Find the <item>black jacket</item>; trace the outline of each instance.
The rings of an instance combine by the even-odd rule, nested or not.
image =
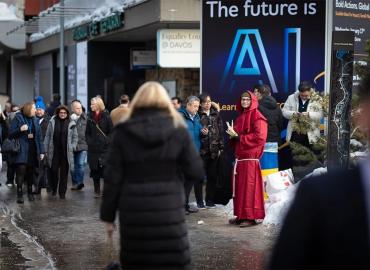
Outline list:
[[[163,112],[152,110],[145,110],[134,114],[130,120],[117,126],[114,133],[107,157],[107,164],[105,170],[105,176],[103,199],[101,210],[101,220],[108,222],[114,222],[117,209],[119,212],[121,240],[121,259],[124,269],[188,269],[190,264],[190,256],[184,207],[185,203],[184,185],[183,180],[190,181],[200,181],[204,174],[202,161],[194,146],[186,128],[174,128],[171,118]]]
[[[103,165],[104,160],[104,156],[107,151],[110,140],[110,136],[113,130],[113,125],[108,112],[104,111],[102,113],[100,121],[97,124],[90,114],[87,119],[86,131],[85,136],[88,147],[88,160],[89,166],[91,170],[96,170]]]
[[[368,213],[366,208],[365,193],[362,182],[362,176],[359,168],[349,171],[332,173],[326,176],[304,180],[300,183],[294,202],[289,211],[273,253],[272,259],[270,263],[270,269],[370,269],[370,259],[368,217]]]
[[[45,116],[43,118],[42,122],[40,124],[41,131],[41,135],[42,141],[44,141],[46,134],[49,122],[50,122],[51,117],[47,114],[45,114]],[[39,122],[40,122],[41,119],[38,118]]]
[[[268,121],[268,129],[267,142],[276,142],[281,143],[281,138],[280,134],[282,130],[283,124],[283,117],[281,109],[279,108],[275,99],[271,96],[267,96],[259,100],[259,110]]]
[[[214,107],[211,107],[209,116],[201,110],[199,111],[200,121],[203,127],[208,127],[209,132],[207,136],[201,136],[201,147],[200,152],[202,156],[210,155],[211,159],[217,159],[219,151],[224,149],[224,145],[223,122],[219,113]]]

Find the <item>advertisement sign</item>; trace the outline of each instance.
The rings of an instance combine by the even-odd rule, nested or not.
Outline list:
[[[159,67],[168,68],[200,68],[200,31],[195,29],[194,30],[190,29],[185,30],[183,29],[179,30],[173,29],[162,29],[157,32],[157,59]]]
[[[354,58],[355,62],[361,61],[367,54],[365,50],[366,46],[366,41],[370,39],[370,0],[353,1],[335,0],[334,8],[333,25],[333,31],[350,31],[355,33],[355,37]],[[355,72],[353,82],[354,90],[359,84],[360,80],[359,76]]]
[[[333,36],[331,74],[329,121],[328,149],[327,154],[328,164],[328,170],[341,168],[342,169],[348,169],[349,162],[351,131],[350,118],[352,95],[354,56],[354,33],[352,32],[334,31]]]
[[[316,77],[325,70],[326,0],[307,0],[303,1],[277,0],[262,1],[256,0],[245,0],[211,1],[203,0],[202,13],[202,91],[210,94],[215,101],[219,102],[223,111],[234,111],[236,103],[243,91],[252,90],[254,85],[263,83],[270,85],[274,96],[279,102],[284,102],[289,95],[296,91],[299,83],[304,80],[313,82]],[[317,80],[316,89],[324,90],[324,78]]]
[[[131,53],[131,68],[132,70],[143,69],[147,69],[156,67],[157,61],[157,55],[156,51],[142,50],[132,50]]]
[[[76,77],[77,81],[77,99],[79,99],[84,107],[88,109],[88,88],[87,90],[88,83],[87,85],[88,79],[88,57],[87,52],[88,48],[87,45],[87,41],[83,42],[77,43],[76,47],[77,57],[76,61],[77,71]]]

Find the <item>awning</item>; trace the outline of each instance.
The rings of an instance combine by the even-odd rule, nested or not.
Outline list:
[[[7,51],[8,50],[22,50],[26,48],[26,39],[25,28],[23,28],[19,27],[23,24],[23,20],[10,20],[8,21],[0,20],[0,49]],[[9,32],[17,28],[18,26],[18,30],[14,32],[11,33]]]

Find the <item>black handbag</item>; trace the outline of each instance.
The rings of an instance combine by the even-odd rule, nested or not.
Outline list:
[[[18,139],[5,139],[2,145],[1,151],[2,153],[6,153],[15,154],[20,152],[20,147],[21,149],[20,143]]]

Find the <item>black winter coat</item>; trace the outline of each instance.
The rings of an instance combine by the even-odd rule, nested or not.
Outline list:
[[[366,199],[369,195],[363,184],[364,179],[360,167],[353,170],[334,172],[324,176],[303,180],[298,188],[294,201],[287,215],[278,240],[275,246],[270,263],[269,269],[370,269],[369,227],[368,222],[369,213]]]
[[[91,170],[95,170],[99,169],[99,166],[103,166],[103,164],[110,140],[110,136],[113,130],[113,125],[108,112],[104,111],[102,113],[100,121],[97,124],[90,114],[88,117],[86,128],[86,141],[88,145],[88,160],[89,166]]]
[[[281,136],[280,134],[282,130],[283,126],[283,117],[281,109],[279,108],[275,99],[271,96],[267,96],[259,100],[259,110],[268,121],[268,129],[267,142],[277,142],[281,145]]]
[[[218,111],[213,107],[211,107],[209,116],[201,110],[199,112],[200,117],[200,121],[203,127],[207,127],[209,131],[208,136],[201,136],[201,147],[200,152],[202,156],[210,155],[212,159],[217,159],[219,151],[224,149],[224,145],[223,122]]]
[[[40,123],[41,133],[42,141],[44,141],[46,134],[48,126],[49,123],[51,118],[50,117],[48,114],[44,114],[46,115],[44,116],[42,122]],[[41,119],[38,118],[39,122],[40,122]]]
[[[107,163],[105,173],[104,190],[101,211],[101,220],[108,222],[114,222],[117,209],[119,212],[121,240],[121,262],[124,269],[190,269],[190,256],[187,229],[185,222],[185,198],[183,181],[202,181],[204,174],[202,161],[186,128],[174,128],[172,120],[166,113],[156,110],[146,110],[136,113],[127,122],[120,124],[116,127],[107,157]]]

